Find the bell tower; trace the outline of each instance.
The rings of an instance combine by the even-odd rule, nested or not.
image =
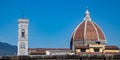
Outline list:
[[[19,56],[28,55],[28,23],[29,23],[28,19],[20,18],[22,19],[18,19],[18,44],[17,55]]]

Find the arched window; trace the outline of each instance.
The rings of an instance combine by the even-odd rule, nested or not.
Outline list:
[[[25,45],[26,44],[22,43],[20,48],[25,49]]]
[[[21,33],[21,37],[24,38],[25,38],[25,30],[23,29]]]

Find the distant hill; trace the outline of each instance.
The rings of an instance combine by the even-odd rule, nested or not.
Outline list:
[[[17,53],[17,46],[14,46],[7,43],[0,42],[0,56],[5,56],[16,55]]]

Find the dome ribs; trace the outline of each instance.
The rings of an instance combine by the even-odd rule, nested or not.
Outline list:
[[[86,30],[86,34],[85,39],[88,40],[97,40],[98,39],[96,31],[93,25],[92,26],[92,22],[88,21],[87,23]]]
[[[99,29],[99,25],[98,27],[94,22],[94,26],[95,25],[98,32],[99,38],[101,40],[105,40],[105,38],[104,34],[100,28]]]
[[[78,27],[74,33],[74,40],[84,40],[84,32],[85,22],[84,22],[79,26]]]

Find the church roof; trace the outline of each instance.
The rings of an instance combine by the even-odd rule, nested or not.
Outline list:
[[[118,50],[120,49],[116,46],[105,46],[105,50]]]
[[[38,54],[42,55],[46,54],[46,51],[52,50],[56,51],[55,50],[57,51],[59,50],[63,51],[61,50],[68,51],[72,51],[68,48],[29,48],[28,50],[31,55],[40,55]]]
[[[90,12],[89,14],[88,8],[85,13],[85,16],[83,20],[77,27],[73,33],[72,38],[72,40],[102,40],[103,42],[105,39],[106,41],[105,36],[101,28],[95,23],[94,23],[90,17]]]

